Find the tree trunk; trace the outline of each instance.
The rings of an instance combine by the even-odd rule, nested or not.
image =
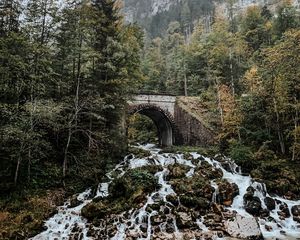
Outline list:
[[[280,125],[280,117],[277,107],[277,103],[275,98],[273,98],[275,114],[276,114],[276,128],[281,151],[282,154],[285,154],[285,147],[284,140]]]
[[[296,145],[298,141],[297,131],[298,127],[299,115],[297,104],[297,100],[295,96],[294,98],[295,104],[296,105],[295,109],[294,124],[294,142],[292,150],[292,161],[295,161],[296,157]]]
[[[219,109],[221,122],[222,126],[224,125],[224,121],[223,110],[221,100],[220,87],[218,81],[216,80],[217,89],[218,103],[218,107]]]
[[[19,173],[19,169],[21,161],[21,159],[20,155],[19,155],[16,168],[15,173],[14,180],[14,184],[16,187],[18,178]]]
[[[66,146],[64,153],[63,169],[63,184],[65,187],[65,180],[67,168],[68,152],[70,144],[72,132],[70,123],[69,125],[68,136],[68,138]]]
[[[230,51],[229,55],[230,59],[230,69],[231,81],[231,85],[233,97],[235,96],[235,86],[234,81],[233,70],[232,55],[232,49],[230,46]]]

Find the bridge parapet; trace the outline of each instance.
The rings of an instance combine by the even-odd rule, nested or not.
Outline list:
[[[128,114],[132,114],[139,113],[148,116],[154,122],[157,127],[160,145],[165,146],[169,146],[174,144],[181,145],[183,144],[192,145],[206,146],[214,143],[214,132],[208,127],[205,124],[202,120],[195,116],[193,109],[186,109],[180,102],[180,98],[172,95],[160,94],[140,94],[134,96],[131,101],[128,102],[129,108]]]
[[[131,101],[129,103],[130,106],[135,105],[139,105],[148,104],[155,105],[168,112],[174,117],[175,111],[176,96],[164,95],[157,95],[159,94],[153,95],[155,94],[147,95],[141,94],[139,95],[135,95]]]

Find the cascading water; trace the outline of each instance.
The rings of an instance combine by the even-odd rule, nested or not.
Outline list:
[[[188,169],[185,175],[186,178],[192,178],[195,173],[197,166],[201,166],[204,162],[208,163],[212,168],[221,170],[223,174],[223,179],[230,183],[238,185],[239,194],[235,196],[230,206],[226,206],[222,215],[234,212],[245,218],[250,217],[254,219],[245,209],[245,195],[252,191],[254,197],[260,200],[262,209],[267,209],[265,201],[266,198],[273,200],[275,205],[274,210],[271,210],[267,216],[256,216],[261,232],[265,239],[300,239],[300,224],[294,221],[292,214],[292,207],[300,205],[300,201],[290,201],[276,196],[271,197],[267,192],[264,184],[256,182],[248,176],[244,176],[240,174],[238,166],[228,160],[229,168],[225,169],[221,163],[213,159],[208,158],[195,153],[191,153],[191,159],[185,159],[183,154],[160,153],[160,150],[149,144],[139,148],[151,151],[151,156],[146,158],[137,158],[133,156],[128,156],[118,165],[113,170],[107,174],[108,182],[100,184],[95,198],[106,198],[109,194],[109,185],[116,178],[123,176],[128,170],[148,166],[159,166],[160,170],[154,175],[158,180],[160,187],[149,195],[145,203],[139,207],[114,217],[113,221],[108,222],[114,226],[116,230],[111,234],[106,234],[105,238],[97,236],[97,232],[104,231],[104,226],[94,226],[81,216],[81,211],[84,207],[92,202],[90,188],[76,197],[81,203],[79,206],[71,208],[69,200],[62,206],[58,208],[58,213],[45,223],[47,230],[33,238],[33,240],[46,239],[111,239],[115,240],[128,239],[153,239],[153,234],[159,231],[162,234],[154,239],[183,239],[183,233],[178,226],[177,219],[174,212],[174,203],[167,200],[169,195],[177,196],[175,191],[170,183],[166,180],[169,174],[169,166],[176,164],[184,165]],[[205,239],[207,235],[212,239],[226,239],[225,234],[221,235],[217,232],[209,234],[212,230],[206,224],[204,215],[193,219],[195,225],[191,231],[198,231],[198,237],[191,237],[187,239]],[[216,206],[218,202],[219,190],[217,181],[210,180],[211,187],[215,190],[210,201]],[[165,204],[158,210],[149,210],[149,206],[162,202]],[[281,213],[283,208],[290,213],[287,217],[283,217]],[[166,221],[159,220],[161,212],[163,210]],[[158,218],[158,226],[154,227],[155,218]],[[182,219],[187,218],[187,214],[182,213]],[[92,237],[90,233],[91,230],[95,233]]]

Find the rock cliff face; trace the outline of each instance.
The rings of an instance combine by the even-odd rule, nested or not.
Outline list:
[[[176,5],[182,0],[125,0],[124,3],[124,13],[127,21],[132,22],[136,21],[137,20],[146,18],[150,18],[158,14],[159,13],[164,12],[169,10],[171,6]]]
[[[228,6],[228,1],[222,0],[123,0],[124,9],[123,11],[127,22],[136,22],[140,25],[145,28],[148,33],[153,37],[161,35],[166,31],[168,24],[172,21],[177,21],[181,23],[183,32],[185,32],[185,28],[193,27],[194,22],[202,18],[205,22],[214,15],[228,15],[230,7],[236,15],[237,14],[243,11],[248,7],[253,5],[268,6],[271,11],[275,11],[276,7],[284,0],[236,0],[232,6]],[[293,4],[300,9],[299,4],[300,0],[292,0]]]
[[[196,20],[206,15],[212,15],[214,8],[214,0],[123,0],[124,10],[125,19],[129,22],[136,22],[144,28],[153,37],[163,35],[167,28],[170,22],[175,21],[180,22],[182,26],[182,30],[188,25],[193,23]]]

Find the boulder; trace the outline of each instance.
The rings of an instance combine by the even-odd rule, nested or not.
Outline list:
[[[174,233],[175,231],[175,227],[173,223],[167,223],[166,226],[166,232],[169,233]]]
[[[300,216],[300,205],[296,205],[291,208],[291,213],[292,211],[293,216],[298,216],[296,217]]]
[[[271,211],[275,209],[276,206],[275,201],[274,199],[270,197],[266,197],[264,200],[265,203],[269,211],[270,210]]]
[[[68,208],[74,208],[80,205],[81,203],[82,205],[82,201],[78,200],[77,195],[73,195],[70,200],[70,206],[69,204]]]
[[[176,194],[171,194],[166,196],[166,200],[175,206],[178,206],[179,203],[178,198]]]
[[[160,215],[153,215],[155,216],[151,216],[150,221],[151,221],[151,225],[152,225],[156,226],[161,224],[161,223],[165,222],[166,218],[163,214],[162,216]]]
[[[191,215],[189,213],[183,212],[178,212],[176,216],[176,222],[179,229],[184,229],[193,228],[191,227],[196,226],[196,224],[192,219]]]
[[[232,203],[234,198],[239,195],[239,190],[238,186],[234,183],[230,183],[226,181],[223,181],[218,184],[219,193],[217,197],[220,203],[226,206],[231,206]]]
[[[249,213],[255,216],[259,216],[260,214],[261,209],[262,211],[261,203],[260,199],[257,197],[253,197],[251,201],[246,201],[245,204],[245,210]]]
[[[225,220],[224,228],[225,230],[231,237],[236,238],[257,240],[261,240],[263,239],[261,231],[259,225],[257,221],[254,217],[244,217],[238,214],[233,218],[226,221]]]
[[[294,215],[293,219],[295,222],[300,223],[300,217],[295,217]]]
[[[186,165],[175,164],[173,165],[171,165],[167,168],[169,169],[169,173],[168,177],[169,179],[173,179],[184,178],[185,177],[187,172],[189,171],[189,167],[185,166]]]
[[[280,211],[278,211],[278,214],[282,220],[286,218],[289,218],[291,215],[288,205],[285,203],[281,203],[279,207]]]
[[[206,198],[190,196],[191,195],[186,195],[182,194],[184,195],[180,195],[180,201],[182,205],[188,208],[191,208],[204,210],[209,208],[210,203]]]

